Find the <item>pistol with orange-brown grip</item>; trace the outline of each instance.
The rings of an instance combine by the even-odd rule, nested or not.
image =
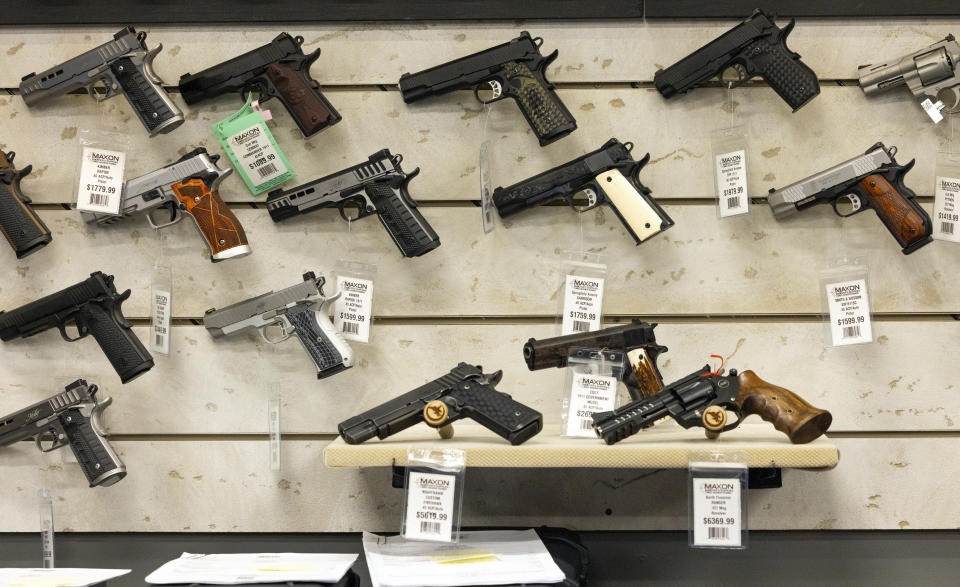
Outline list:
[[[175,162],[139,177],[125,181],[119,215],[112,215],[82,211],[81,215],[86,222],[103,225],[112,224],[136,215],[145,214],[150,226],[156,229],[164,228],[176,223],[186,214],[191,217],[208,247],[213,262],[245,256],[251,252],[243,227],[219,195],[219,184],[234,170],[217,166],[219,155],[211,155],[202,147],[185,155]],[[169,213],[169,219],[155,219],[153,213],[158,210],[164,210]]]
[[[32,171],[31,164],[18,170],[13,164],[15,153],[0,151],[0,230],[13,248],[18,259],[37,251],[52,241],[51,232],[30,205],[31,201],[20,189],[20,181]]]
[[[903,254],[909,254],[932,241],[932,222],[925,210],[917,203],[915,193],[904,185],[904,177],[914,165],[915,159],[902,166],[895,161],[896,147],[886,148],[880,141],[861,155],[781,189],[770,189],[768,202],[775,217],[779,220],[817,204],[830,203],[838,216],[847,217],[872,208],[902,248]]]
[[[310,66],[320,56],[320,48],[305,56],[301,48],[304,41],[302,36],[292,37],[284,31],[268,44],[196,74],[184,74],[179,81],[179,88],[185,103],[192,104],[226,93],[237,93],[244,101],[249,92],[254,92],[261,103],[276,96],[292,116],[305,137],[309,137],[321,130],[340,121],[342,117],[321,92],[318,83],[310,75]]]
[[[735,428],[749,415],[756,414],[782,432],[795,444],[808,443],[825,433],[833,421],[830,412],[814,407],[792,392],[762,380],[752,371],[731,370],[727,376],[713,371],[708,365],[699,370],[665,387],[655,395],[635,401],[612,411],[593,413],[593,430],[608,444],[613,444],[646,428],[667,417],[671,417],[684,428],[702,427],[710,439]]]

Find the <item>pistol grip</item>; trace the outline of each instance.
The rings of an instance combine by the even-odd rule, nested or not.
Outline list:
[[[82,331],[89,330],[109,360],[124,384],[152,368],[154,364],[152,357],[132,331],[130,323],[122,316],[121,303],[130,293],[128,289],[124,294],[115,298],[107,298],[103,301],[94,301],[84,304],[81,312],[76,319],[78,328]]]
[[[769,383],[761,379],[751,369],[739,373],[738,379],[740,390],[735,400],[741,411],[741,418],[756,413],[764,420],[772,423],[776,429],[786,434],[792,443],[797,444],[807,443],[817,438],[826,432],[832,422],[832,415],[828,411],[816,408],[786,389]]]
[[[50,231],[28,203],[28,199],[24,197],[19,188],[19,178],[15,176],[11,184],[7,184],[0,180],[0,229],[14,250],[18,259],[22,258],[38,250],[52,241],[52,236]]]
[[[281,101],[293,117],[304,136],[309,137],[323,129],[339,122],[342,118],[309,77],[309,71],[296,70],[284,63],[277,62],[267,66],[266,74]],[[305,65],[309,69],[309,62]]]
[[[490,385],[474,380],[466,380],[456,386],[455,390],[442,399],[450,408],[451,417],[447,422],[453,422],[461,415],[472,419],[515,445],[521,444],[538,433],[542,428],[542,414],[512,399],[510,395],[498,391]]]
[[[182,113],[159,84],[152,76],[139,69],[128,56],[115,61],[110,65],[113,76],[122,88],[126,98],[142,123],[148,130],[151,137],[157,134],[168,133],[182,124],[184,117]]]
[[[119,458],[109,443],[93,426],[90,418],[85,417],[79,409],[70,409],[59,418],[67,439],[91,487],[100,486],[111,486],[126,476],[125,466]]]
[[[557,95],[552,84],[547,82],[541,71],[533,72],[526,64],[519,62],[508,62],[503,67],[502,74],[506,82],[504,92],[515,99],[523,115],[539,140],[540,146],[545,146],[573,132],[577,127],[575,119]]]
[[[819,83],[815,72],[800,60],[798,55],[789,50],[784,43],[786,35],[792,27],[788,25],[779,40],[771,43],[765,40],[759,40],[747,47],[745,56],[748,72],[760,75],[795,112],[820,93]]]
[[[402,253],[404,257],[418,257],[440,246],[440,239],[431,226],[416,208],[416,204],[405,192],[405,187],[394,188],[388,180],[368,183],[364,188],[375,208],[380,221]]]
[[[300,304],[287,311],[286,316],[294,328],[294,332],[308,354],[316,365],[318,379],[328,377],[353,366],[353,357],[352,350],[340,333],[336,331],[333,325],[325,313],[316,311],[310,304]]]
[[[673,221],[651,197],[647,194],[643,188],[639,188],[626,178],[620,170],[615,168],[594,177],[595,187],[601,192],[602,200],[608,202],[617,216],[638,245],[655,235],[674,225]]]
[[[221,199],[218,190],[210,190],[204,180],[196,178],[175,184],[171,187],[181,206],[193,219],[209,249],[212,263],[227,259],[245,256],[251,252],[244,230],[238,219]]]
[[[898,180],[901,185],[897,188],[881,174],[873,174],[860,181],[860,189],[885,226],[901,246],[903,254],[909,254],[931,241],[932,223],[928,215],[916,201],[913,193]]]

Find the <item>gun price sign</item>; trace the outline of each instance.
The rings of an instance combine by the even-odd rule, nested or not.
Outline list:
[[[720,216],[725,217],[748,213],[746,154],[745,149],[716,155],[715,160],[716,165],[715,174]]]
[[[604,285],[604,279],[597,277],[588,277],[577,275],[566,275],[561,335],[599,330],[601,322],[601,314]]]
[[[83,147],[78,188],[77,209],[86,211],[117,215],[119,211],[121,202],[124,177],[124,169],[126,156],[124,152],[91,147]]]
[[[960,178],[954,177],[944,177],[937,175],[936,180],[936,185],[933,220],[933,238],[954,242],[960,242],[960,229],[958,225],[960,221]]]
[[[866,280],[860,279],[826,284],[826,289],[831,325],[832,342],[834,346],[839,346],[873,342],[872,331]]]
[[[593,428],[593,413],[613,410],[615,406],[617,390],[617,379],[611,376],[599,375],[587,373],[574,373],[567,416],[565,436],[597,438]]]
[[[334,325],[336,330],[342,333],[345,339],[362,342],[369,342],[372,311],[373,281],[352,276],[337,275],[337,291],[341,293],[334,305]]]
[[[408,476],[406,515],[403,537],[413,540],[448,542],[452,541],[454,502],[457,476],[450,474],[415,472],[411,471]]]
[[[743,478],[748,473],[745,465],[734,463],[690,463],[691,512],[692,518],[690,546],[712,548],[743,548],[743,520],[745,512],[742,500]]]

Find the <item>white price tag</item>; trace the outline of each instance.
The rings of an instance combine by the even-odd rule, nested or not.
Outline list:
[[[125,153],[121,151],[116,151],[90,147],[82,147],[80,174],[78,186],[77,209],[82,210],[117,215],[120,209],[124,179]]]
[[[373,281],[348,275],[337,275],[337,289],[341,294],[334,304],[334,325],[336,330],[342,333],[345,339],[362,342],[369,342],[372,313]]]
[[[939,100],[935,103],[928,97],[921,102],[921,106],[935,124],[941,122],[944,118],[941,112],[944,108],[945,104]]]
[[[151,350],[169,356],[170,348],[171,308],[172,295],[171,292],[154,288],[152,292],[152,306],[151,345]]]
[[[281,401],[280,397],[275,397],[268,400],[268,425],[270,453],[270,466],[272,471],[277,472],[281,471],[281,440],[280,423]]]
[[[715,174],[717,185],[717,193],[721,217],[725,217],[748,213],[746,153],[744,149],[716,155],[715,160],[716,167]]]
[[[960,178],[937,176],[936,184],[933,220],[933,238],[954,242],[960,242]]]
[[[741,484],[738,477],[700,477],[694,476],[692,480],[693,494],[692,498],[693,508],[693,546],[720,547],[742,547],[741,498]]]
[[[257,186],[273,179],[287,172],[287,168],[264,131],[262,124],[258,123],[240,132],[233,135],[229,138],[229,144],[240,165]]]
[[[596,277],[587,277],[575,275],[567,275],[565,285],[561,335],[599,330],[601,322],[601,314],[604,285],[604,279]]]
[[[599,375],[587,373],[574,373],[573,375],[565,435],[570,436],[595,438],[592,415],[594,413],[614,410],[617,392],[617,379],[611,376]]]
[[[417,472],[411,471],[408,476],[406,515],[404,537],[409,539],[431,541],[448,542],[452,541],[452,528],[455,492],[457,479],[455,475]]]
[[[869,301],[865,279],[858,279],[826,284],[826,292],[830,316],[832,340],[834,346],[838,346],[873,342],[870,313],[869,312]]]

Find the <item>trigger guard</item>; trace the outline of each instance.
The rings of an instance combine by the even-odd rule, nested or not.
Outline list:
[[[956,114],[960,113],[960,88],[956,87],[950,87],[940,90],[937,94],[936,99],[944,103],[944,107],[941,112],[949,114]],[[947,105],[947,102],[941,96],[953,96],[953,105]]]
[[[264,327],[259,330],[259,334],[264,341],[271,344],[278,344],[287,340],[292,336],[292,332],[288,333],[285,326],[282,322],[275,322]],[[280,326],[281,338],[277,339],[272,339],[266,335],[267,328],[274,325]]]

